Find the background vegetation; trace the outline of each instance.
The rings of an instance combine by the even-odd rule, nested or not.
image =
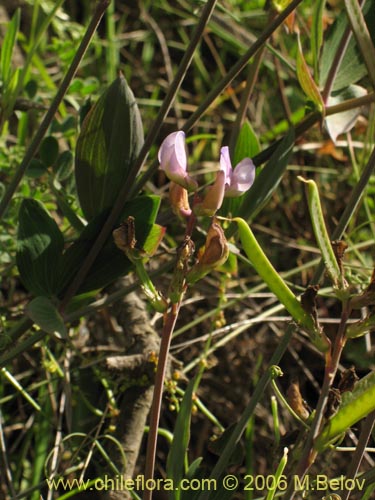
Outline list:
[[[291,322],[292,311],[285,311],[283,300],[259,272],[234,223],[223,222],[231,252],[228,263],[186,289],[172,338],[160,423],[155,478],[209,477],[219,479],[230,472],[240,479],[238,491],[154,492],[154,498],[273,498],[277,489],[265,483],[246,491],[246,475],[273,476],[283,474],[277,495],[292,499],[291,477],[304,475],[366,479],[362,489],[338,491],[340,498],[370,498],[375,488],[373,423],[375,419],[373,325],[374,162],[375,1],[362,2],[365,19],[358,15],[358,1],[266,2],[259,0],[113,2],[103,6],[103,19],[90,1],[37,0],[5,3],[0,8],[0,156],[1,234],[0,473],[2,498],[83,498],[91,493],[78,490],[78,483],[48,489],[47,479],[91,480],[144,474],[146,465],[147,415],[150,408],[163,319],[143,298],[137,273],[121,253],[114,254],[111,232],[122,220],[120,214],[139,215],[145,241],[151,228],[166,227],[164,237],[146,267],[157,289],[166,295],[171,282],[176,253],[184,238],[185,224],[172,214],[168,197],[169,181],[157,167],[157,151],[164,137],[180,128],[188,132],[189,168],[202,187],[212,182],[222,145],[231,147],[233,164],[250,155],[257,167],[257,184],[238,202],[225,202],[218,215],[246,219],[275,269],[319,325],[320,338]],[[91,194],[77,195],[77,145],[86,113],[117,77],[120,68],[137,101],[146,137],[145,147],[130,160],[127,203],[112,220],[104,209],[93,222],[83,208],[82,198]],[[92,248],[100,250],[99,233],[107,227],[106,250],[93,262],[88,275],[77,281]],[[316,182],[329,238],[319,231],[323,223],[305,184],[299,176]],[[330,240],[343,240],[347,246],[344,257],[329,255],[325,257],[324,246],[331,248]],[[204,241],[209,221],[202,219],[197,224],[193,238],[198,249]],[[317,492],[310,487],[303,498],[335,498],[331,489]],[[284,8],[295,9],[295,18],[283,21]],[[45,244],[41,261],[32,253]],[[116,492],[101,492],[102,497],[116,498]],[[139,192],[148,197],[134,202]],[[92,40],[85,32],[92,26]],[[83,56],[81,40],[88,48]],[[141,498],[142,490],[130,494]],[[191,50],[191,62],[184,60]]]

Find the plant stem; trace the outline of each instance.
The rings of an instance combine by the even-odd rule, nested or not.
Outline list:
[[[173,332],[180,308],[181,302],[172,305],[171,309],[165,314],[159,354],[156,374],[155,379],[155,384],[150,416],[150,427],[147,444],[145,475],[145,484],[148,479],[153,479],[154,474],[157,438],[163,390],[169,351]],[[145,488],[143,500],[152,500],[152,489]]]
[[[326,354],[325,370],[323,383],[319,399],[317,405],[315,415],[306,439],[306,443],[302,451],[301,457],[295,471],[295,475],[302,480],[315,460],[317,453],[313,446],[314,440],[320,431],[323,421],[324,415],[328,400],[329,392],[334,380],[338,368],[341,355],[346,342],[345,331],[347,322],[351,312],[351,308],[348,302],[344,302],[341,319],[333,346]],[[289,487],[285,494],[285,499],[290,500],[294,498],[293,484],[291,482]]]
[[[41,142],[59,106],[63,99],[93,37],[100,21],[111,0],[100,0],[98,3],[90,23],[84,35],[71,64],[62,82],[31,143],[18,169],[10,183],[0,203],[0,218],[3,216],[24,175],[26,170],[34,156],[38,150]]]

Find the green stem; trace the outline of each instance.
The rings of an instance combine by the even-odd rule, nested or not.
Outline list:
[[[273,488],[270,488],[270,489],[267,495],[266,500],[273,500],[273,499],[278,488],[279,481],[287,464],[288,458],[288,448],[284,448],[284,452],[276,471],[275,476],[274,474]]]

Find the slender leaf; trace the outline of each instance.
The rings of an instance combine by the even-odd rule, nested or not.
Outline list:
[[[20,8],[17,8],[11,20],[8,25],[7,30],[1,45],[0,66],[0,77],[2,80],[5,88],[11,75],[11,61],[13,52],[17,37],[20,24]]]
[[[356,39],[368,72],[368,75],[372,83],[373,88],[375,88],[375,48],[368,29],[366,23],[365,19],[360,6],[357,0],[344,0],[346,11]],[[373,31],[373,24],[372,29]]]
[[[287,168],[290,155],[294,145],[294,130],[292,127],[283,140],[278,146],[268,162],[257,176],[253,185],[248,192],[243,196],[243,200],[239,212],[239,216],[247,220],[252,219],[262,208],[268,201],[278,186]]]
[[[311,74],[308,66],[303,55],[302,48],[299,35],[297,36],[298,48],[297,54],[296,65],[297,76],[300,84],[307,97],[311,100],[319,111],[323,112],[324,108],[324,104],[320,93],[318,87]]]
[[[167,459],[167,477],[173,480],[174,484],[178,485],[185,475],[185,469],[184,465],[190,437],[190,426],[193,402],[193,394],[198,387],[201,376],[201,371],[194,379],[190,381],[186,389],[180,408],[176,422],[174,431],[172,444]],[[180,490],[170,493],[170,500],[174,500],[180,498]]]

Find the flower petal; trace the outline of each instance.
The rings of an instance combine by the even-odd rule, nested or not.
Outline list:
[[[226,179],[225,177],[225,182],[227,185],[231,185],[232,171],[233,173],[232,166],[229,151],[229,146],[225,146],[221,148],[220,153],[220,169],[225,172]]]
[[[158,157],[160,163],[160,167],[165,173],[168,178],[186,189],[196,189],[197,183],[187,173],[187,157],[185,147],[185,133],[182,131],[178,131],[168,135],[163,142],[159,150]]]
[[[254,181],[255,177],[255,166],[250,158],[245,158],[238,163],[234,170],[231,178],[231,182],[225,193],[225,197],[234,197],[242,195],[245,192],[251,187]]]

